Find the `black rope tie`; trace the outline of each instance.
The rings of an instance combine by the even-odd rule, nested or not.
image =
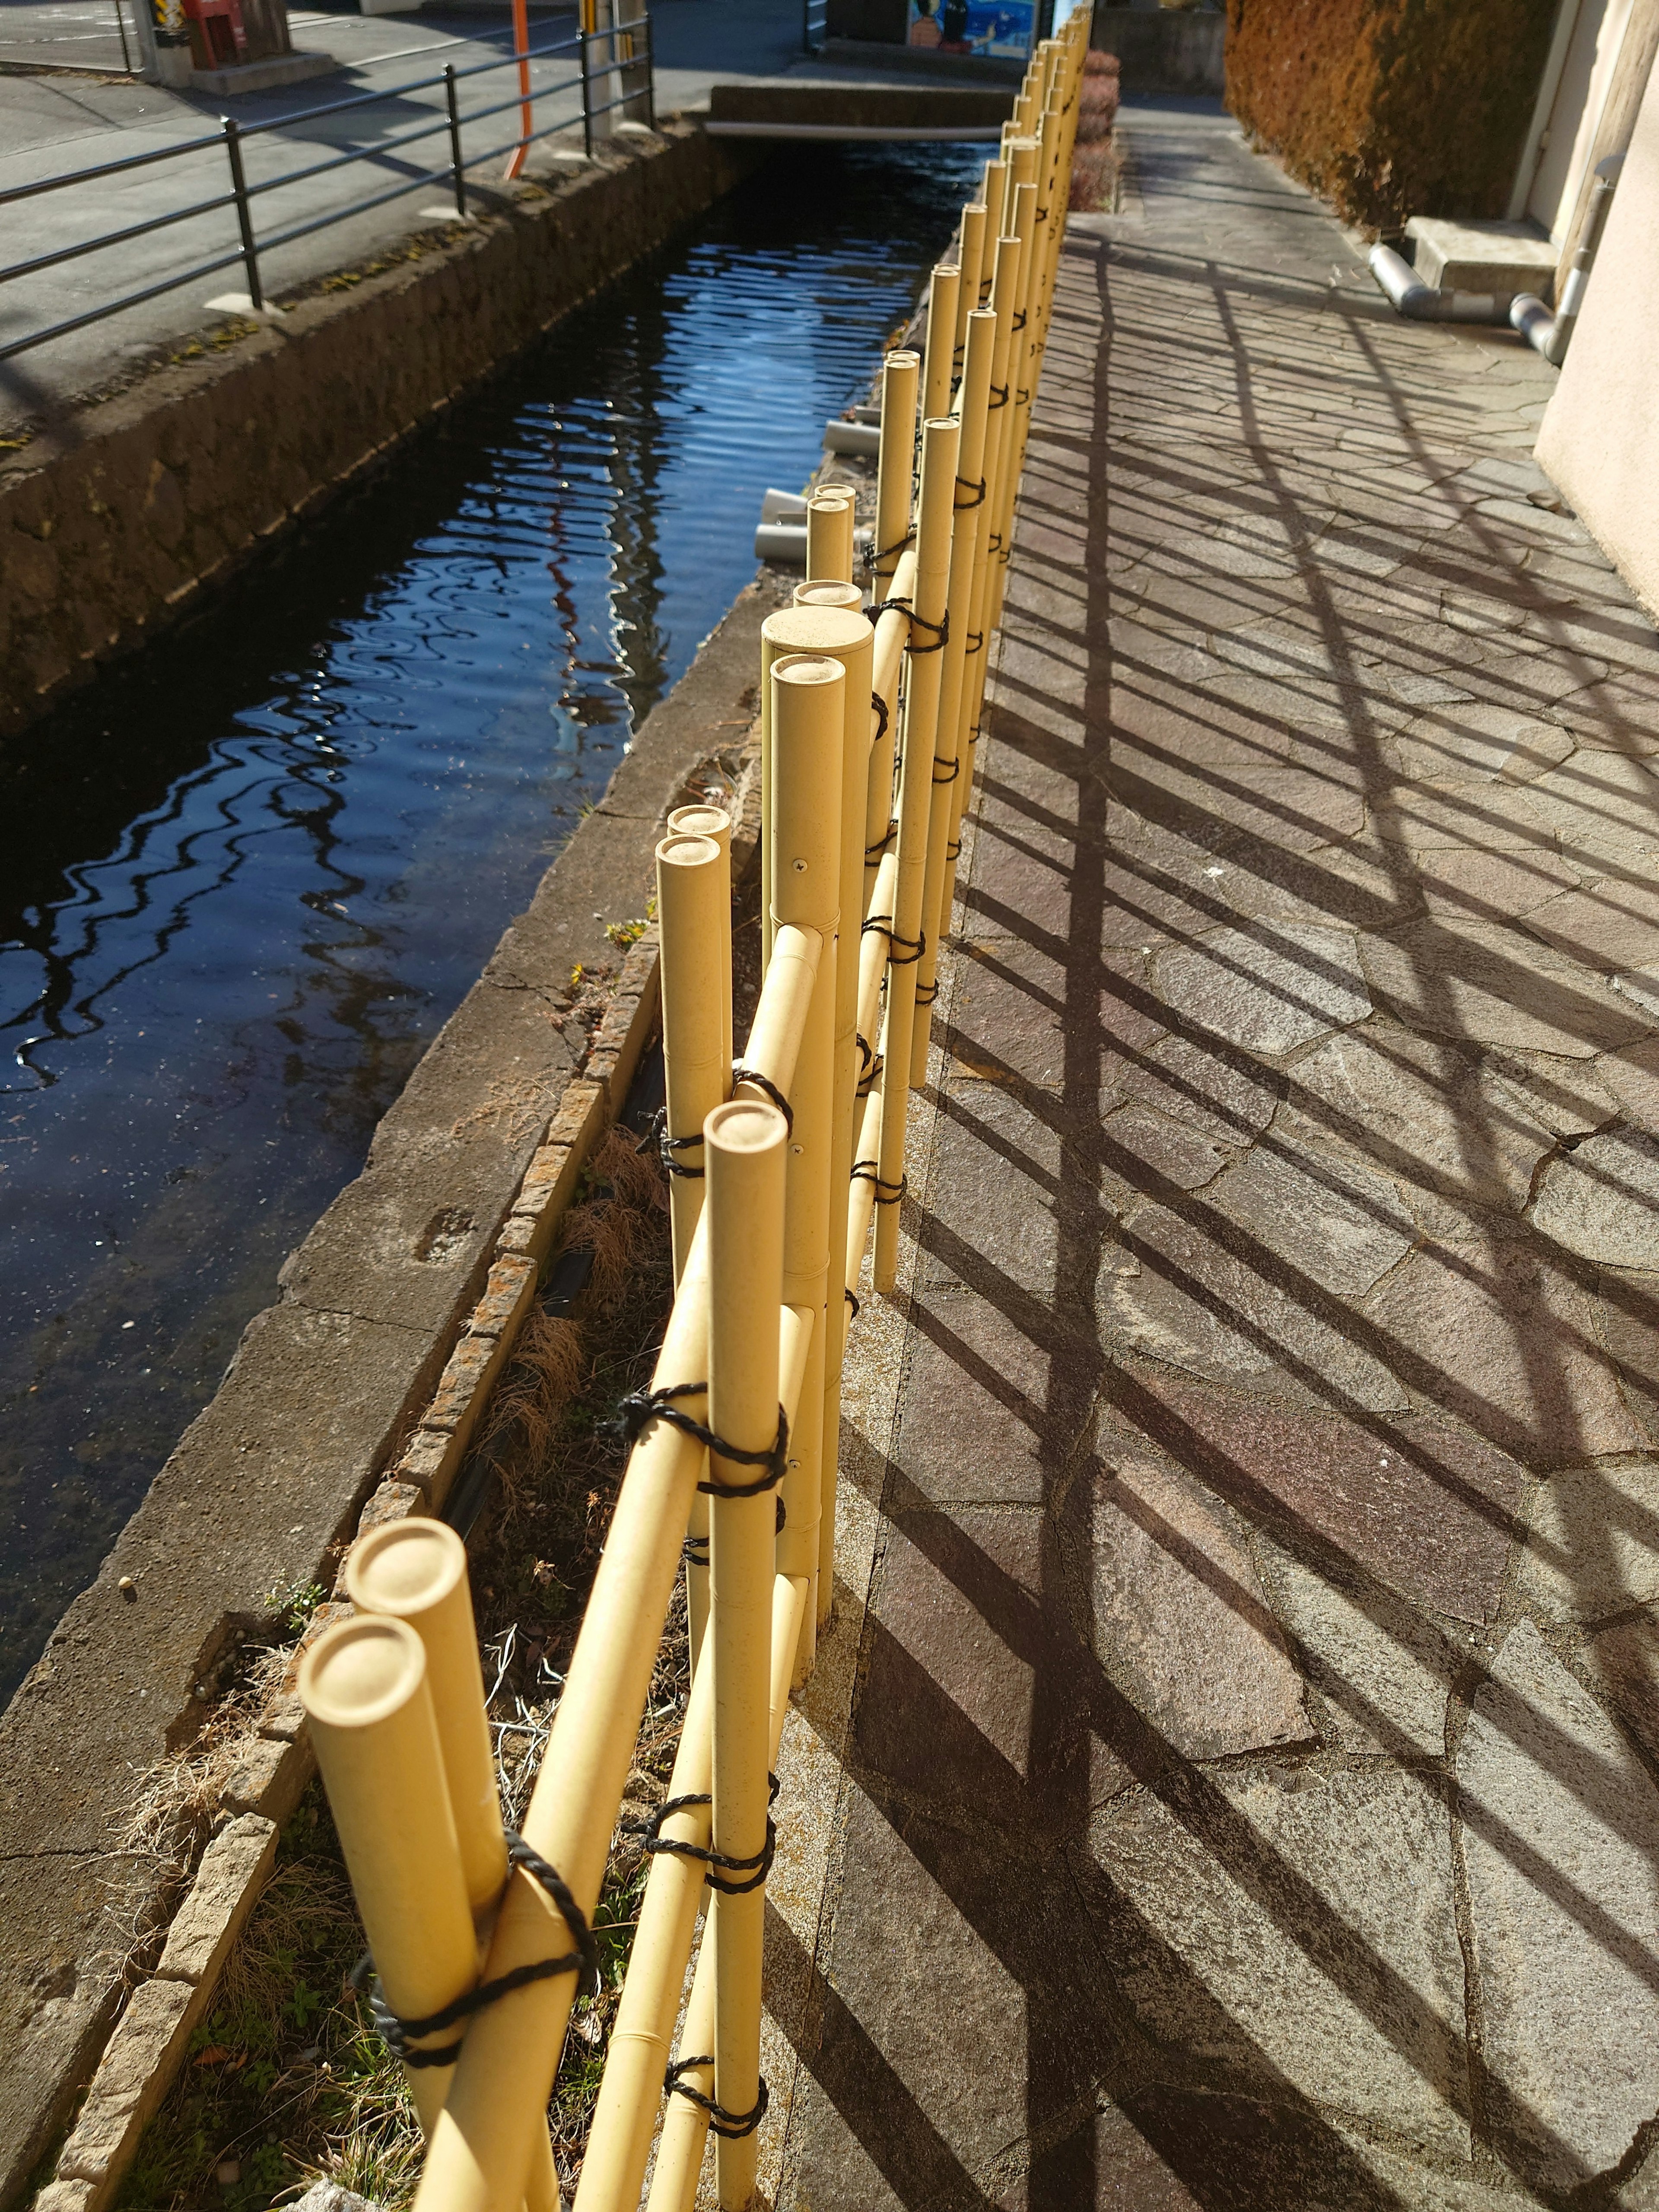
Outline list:
[[[748,1084],[760,1089],[783,1115],[786,1121],[787,1133],[793,1136],[793,1110],[788,1101],[781,1090],[765,1074],[734,1061],[732,1079],[733,1090],[740,1084]]]
[[[980,630],[969,631],[965,653],[968,656],[983,650],[984,641],[984,633]]]
[[[851,1289],[845,1289],[844,1293],[845,1299],[852,1309],[849,1322],[856,1320],[861,1309],[861,1303]]]
[[[744,2137],[754,2132],[769,2107],[769,2089],[764,2077],[761,2078],[757,2102],[747,2114],[734,2115],[681,2077],[689,2070],[714,2064],[712,2054],[686,2057],[669,2064],[664,2077],[665,2095],[680,2094],[708,2112],[710,2131],[729,2139]]]
[[[708,1535],[688,1536],[682,1547],[682,1558],[687,1565],[706,1568],[710,1565],[709,1539]]]
[[[960,841],[953,841],[947,843],[945,850],[945,856],[947,862],[956,860],[959,856],[961,850]]]
[[[760,1852],[746,1857],[734,1857],[706,1846],[661,1835],[662,1822],[675,1814],[696,1807],[712,1806],[712,1796],[697,1793],[664,1799],[647,1821],[623,1823],[624,1832],[641,1836],[646,1854],[667,1853],[702,1862],[708,1870],[705,1876],[706,1885],[726,1895],[747,1894],[763,1885],[775,1856],[776,1826],[769,1810],[766,1826],[766,1840]],[[780,1787],[777,1775],[769,1775],[769,1806],[775,1802]],[[751,1876],[741,1882],[723,1879],[714,1869]]]
[[[933,783],[937,786],[948,785],[956,780],[960,772],[961,762],[959,757],[948,759],[935,754],[933,760]],[[940,769],[946,771],[941,775]]]
[[[873,1051],[860,1033],[855,1036],[861,1057],[860,1069],[857,1080],[857,1096],[862,1099],[868,1097],[876,1079],[882,1072],[884,1062],[882,1055]]]
[[[872,690],[872,710],[878,718],[878,725],[872,743],[879,744],[885,737],[889,727],[889,710],[885,702],[880,694]]]
[[[659,1107],[635,1148],[636,1154],[643,1155],[655,1145],[660,1164],[670,1176],[687,1179],[705,1179],[705,1168],[686,1166],[672,1157],[676,1152],[700,1147],[704,1140],[701,1133],[677,1139],[668,1135],[666,1129],[666,1109]]]
[[[889,599],[878,608],[873,605],[865,611],[872,621],[878,621],[882,614],[890,610],[904,611],[912,627],[912,634],[904,645],[903,651],[912,656],[942,650],[949,637],[949,611],[947,608],[941,621],[937,623],[920,615],[910,600],[903,599]],[[914,643],[914,628],[917,626],[933,634],[934,641],[925,646]]]
[[[1009,400],[1009,386],[1006,384],[990,386],[988,404],[988,411],[1006,405]]]
[[[927,945],[925,933],[914,940],[900,938],[890,930],[888,933],[890,947],[890,964],[896,966],[913,963],[921,959]]]
[[[896,820],[890,820],[887,829],[882,838],[865,848],[866,865],[887,851],[893,842],[897,825]]]
[[[579,1975],[577,1993],[596,1996],[603,1987],[597,1943],[585,1916],[557,1871],[512,1829],[505,1830],[510,1872],[521,1868],[545,1891],[564,1919],[577,1948],[565,1954],[524,1965],[480,1984],[431,2014],[417,2018],[398,2017],[386,2002],[374,1972],[372,1954],[365,1953],[349,1978],[353,1987],[365,1990],[373,2026],[388,2047],[409,2068],[417,2069],[453,2066],[461,2054],[462,2038],[436,2048],[410,2048],[412,2041],[455,2026],[519,1989],[574,1971]]]
[[[860,925],[860,934],[875,932],[885,934],[891,939],[890,924],[893,919],[891,913],[871,914]]]
[[[1000,552],[1003,542],[1000,532],[994,532],[988,534],[987,546],[988,555]]]
[[[1026,327],[1027,315],[1025,309],[1021,308],[1014,310],[1011,324],[1011,334],[1022,331]]]
[[[1018,387],[1016,393],[1016,404],[1022,406],[1029,404],[1030,398],[1030,391],[1023,387]]]
[[[957,489],[970,493],[970,497],[953,500],[953,512],[967,511],[975,507],[983,502],[987,495],[987,481],[982,476],[976,483],[958,475],[955,480]]]
[[[929,984],[918,984],[915,994],[915,1002],[918,1006],[931,1006],[936,999],[939,987],[936,980]]]
[[[878,1162],[874,1159],[865,1159],[855,1162],[851,1172],[851,1180],[866,1180],[875,1185],[875,1203],[878,1205],[891,1205],[899,1203],[906,1193],[907,1179],[902,1174],[896,1183],[886,1182],[878,1175]]]
[[[632,1393],[619,1404],[616,1425],[630,1449],[653,1419],[661,1420],[706,1446],[713,1455],[738,1465],[759,1467],[765,1471],[755,1482],[743,1486],[703,1481],[697,1485],[699,1492],[729,1499],[757,1496],[781,1481],[787,1468],[788,1424],[781,1406],[777,1434],[772,1447],[755,1451],[732,1445],[678,1406],[675,1401],[705,1395],[708,1382],[696,1382],[653,1391]]]
[[[912,544],[915,534],[914,527],[906,532],[901,538],[880,551],[872,550],[864,556],[864,564],[867,573],[873,574],[886,562],[900,554]],[[868,611],[878,617],[879,608]]]

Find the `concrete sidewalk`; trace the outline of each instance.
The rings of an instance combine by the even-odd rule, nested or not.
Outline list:
[[[959,925],[909,1168],[906,1295],[860,1320],[843,1455],[838,1623],[788,1732],[770,1920],[770,2182],[788,2209],[1467,2212],[1659,2205],[1659,2160],[1642,2170],[1659,2110],[1659,638],[1528,458],[1553,373],[1507,335],[1395,321],[1328,217],[1211,114],[1141,108],[1124,118],[1139,190],[1127,215],[1073,221],[1027,471]]]

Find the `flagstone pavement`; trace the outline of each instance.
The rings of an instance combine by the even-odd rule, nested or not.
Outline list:
[[[842,1457],[844,1532],[836,1633],[793,1721],[786,1790],[823,1857],[783,1847],[769,1917],[776,2203],[805,2212],[982,2208],[1460,2212],[1659,2204],[1659,636],[1529,457],[1554,374],[1507,333],[1414,326],[1394,319],[1331,219],[1213,114],[1174,106],[1126,114],[1135,185],[1124,215],[1073,220],[1022,495],[1017,550],[929,1091],[916,1099],[905,1298],[867,1302]]]

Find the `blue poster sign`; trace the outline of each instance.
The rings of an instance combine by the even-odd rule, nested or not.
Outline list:
[[[1026,58],[1030,50],[1034,29],[1035,0],[910,0],[908,44],[914,48],[934,51],[943,54]]]

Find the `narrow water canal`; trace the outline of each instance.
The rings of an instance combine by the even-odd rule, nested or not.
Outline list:
[[[7,1697],[224,1370],[246,1320],[275,1296],[279,1264],[363,1159],[372,1129],[648,713],[752,572],[751,533],[765,486],[800,484],[817,461],[823,417],[863,393],[883,337],[904,318],[976,170],[975,149],[927,146],[781,158],[559,328],[513,372],[194,623],[34,729],[0,762],[0,1698]]]

